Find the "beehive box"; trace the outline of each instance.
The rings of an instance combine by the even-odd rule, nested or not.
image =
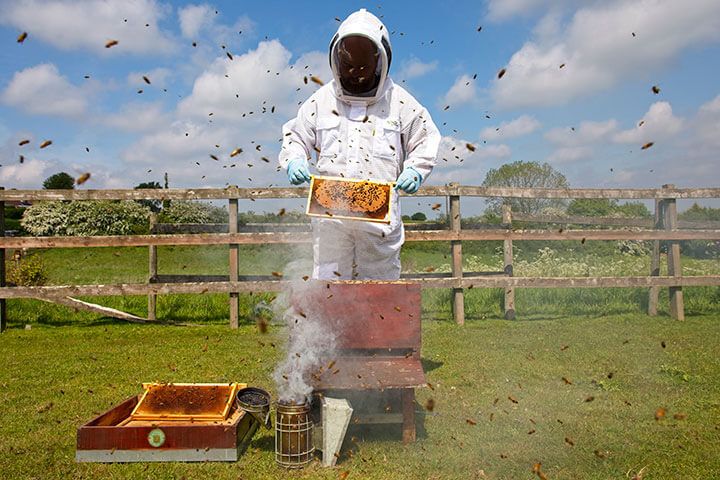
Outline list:
[[[324,176],[313,176],[311,181],[306,212],[309,216],[350,220],[358,220],[390,224],[391,220],[391,206],[394,194],[393,182],[380,182]]]
[[[225,420],[168,419],[162,420],[136,420],[131,417],[143,395],[139,395],[128,399],[81,426],[77,429],[76,461],[113,463],[117,462],[212,461],[237,461],[249,444],[259,425],[253,416],[236,407],[233,400]]]

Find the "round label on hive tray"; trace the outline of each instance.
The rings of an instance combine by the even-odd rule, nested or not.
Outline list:
[[[160,447],[165,443],[166,437],[164,432],[161,429],[157,428],[149,432],[148,437],[148,441],[151,446],[156,448]]]

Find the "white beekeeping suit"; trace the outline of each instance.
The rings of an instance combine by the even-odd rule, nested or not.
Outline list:
[[[283,126],[283,143],[279,157],[280,164],[284,169],[313,157],[318,152],[314,170],[320,175],[394,182],[405,169],[418,182],[413,191],[427,179],[435,164],[441,137],[427,110],[403,88],[393,83],[388,74],[391,58],[391,49],[387,30],[377,17],[362,8],[348,17],[340,26],[330,45],[330,61],[334,79],[319,89],[299,108],[298,115]],[[394,195],[390,224],[313,218],[314,279],[398,279],[400,275],[400,248],[404,241],[404,233],[399,206],[399,195]],[[345,38],[358,36],[365,37],[373,42],[376,48],[377,68],[374,75],[374,88],[361,94],[353,94],[343,87],[338,49]]]

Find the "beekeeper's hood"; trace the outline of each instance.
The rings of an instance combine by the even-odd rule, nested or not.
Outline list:
[[[360,9],[349,16],[341,23],[329,46],[330,65],[335,81],[335,93],[338,98],[349,103],[360,102],[367,104],[375,103],[384,93],[391,60],[391,47],[387,30],[383,24],[376,16],[364,9]],[[338,57],[338,51],[342,39],[350,36],[361,36],[370,39],[375,45],[379,54],[375,74],[375,86],[363,94],[354,94],[343,88],[340,79],[340,69]]]

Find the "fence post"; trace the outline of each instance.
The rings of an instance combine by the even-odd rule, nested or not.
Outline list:
[[[4,248],[0,250],[0,287],[6,287],[6,273],[5,250]],[[7,320],[6,299],[2,298],[0,301],[0,334],[7,328]],[[0,200],[0,237],[5,237],[5,202]],[[4,187],[0,187],[0,190],[4,190]]]
[[[678,286],[674,287],[669,287],[670,311],[671,316],[678,320],[684,320],[684,301],[682,287]],[[668,246],[667,259],[669,276],[682,277],[680,255],[680,245],[676,240],[671,242]],[[677,230],[677,208],[675,198],[668,198],[664,200],[664,226],[666,230]],[[672,184],[666,184],[661,187],[671,189],[676,187]]]
[[[504,287],[504,318],[508,320],[515,320],[515,290],[511,287]],[[513,246],[512,239],[507,239],[503,241],[504,273],[511,278],[513,275]],[[511,204],[502,204],[502,222],[509,231],[512,227],[512,219]]]
[[[157,245],[149,245],[149,271],[148,284],[157,282],[158,266]],[[148,301],[147,316],[148,320],[157,320],[157,295],[152,293],[148,295]],[[156,233],[157,215],[155,212],[150,214],[149,228],[150,234]]]
[[[238,252],[238,244],[229,244],[229,281],[234,282],[238,282]],[[239,325],[239,292],[232,292],[229,294],[230,326],[233,329],[237,329]],[[238,233],[238,198],[229,198],[229,214],[228,233]]]
[[[660,272],[660,240],[654,240],[651,258],[650,276],[659,276]],[[657,308],[659,297],[659,287],[655,286],[651,286],[649,291],[648,308],[648,315],[653,316],[657,315]],[[664,204],[661,199],[655,199],[654,224],[654,229],[659,230],[663,228],[663,212]]]
[[[460,278],[463,276],[462,258],[462,242],[459,240],[451,240],[452,270],[453,277]],[[459,325],[463,325],[465,320],[464,307],[464,292],[462,288],[453,288],[453,315],[455,322]],[[451,231],[459,234],[461,230],[460,203],[460,195],[450,195],[450,223]]]

